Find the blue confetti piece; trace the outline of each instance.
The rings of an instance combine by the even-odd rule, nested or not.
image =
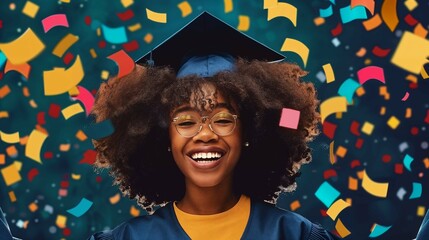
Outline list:
[[[391,227],[392,226],[384,226],[376,224],[375,225],[375,226],[373,230],[370,234],[369,236],[370,238],[374,238],[379,236],[383,234],[388,231]]]
[[[335,3],[336,5],[335,0],[330,0],[331,3],[335,5]]]
[[[413,182],[412,192],[409,198],[410,199],[415,199],[420,197],[422,193],[422,185],[421,183]]]
[[[328,208],[332,205],[335,200],[340,196],[340,192],[333,187],[332,185],[325,181],[319,187],[315,193],[315,196]]]
[[[320,17],[325,18],[331,16],[333,13],[332,5],[331,5],[325,9],[319,9],[319,13]]]
[[[355,92],[361,85],[356,81],[353,79],[349,78],[343,82],[339,88],[338,93],[339,95],[344,97],[346,98],[348,103],[351,104],[353,101],[353,96]]]
[[[367,19],[367,17],[366,10],[364,6],[356,6],[352,9],[350,5],[340,9],[340,13],[342,21],[344,24],[352,21],[358,19]]]
[[[126,31],[125,27],[112,28],[104,25],[104,24],[101,25],[102,29],[103,35],[106,41],[112,44],[120,44],[128,42]]]
[[[405,167],[408,171],[411,171],[411,163],[413,162],[414,158],[410,156],[407,153],[403,160],[403,163]]]
[[[2,68],[5,63],[7,59],[3,52],[0,51],[0,68]]]
[[[86,213],[90,208],[92,205],[94,203],[85,198],[82,198],[80,202],[74,208],[67,210],[67,212],[75,216],[75,217],[79,217]]]

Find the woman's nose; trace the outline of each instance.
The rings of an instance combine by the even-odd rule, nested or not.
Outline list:
[[[193,138],[194,141],[200,141],[204,142],[217,141],[219,137],[216,133],[213,132],[208,122],[204,122],[206,123],[202,123],[200,127],[200,130]]]

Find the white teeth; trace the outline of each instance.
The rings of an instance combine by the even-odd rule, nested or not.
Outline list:
[[[216,159],[222,157],[222,154],[217,152],[198,152],[200,153],[196,153],[192,154],[191,158],[195,160],[198,159]],[[205,162],[203,161],[198,161],[201,162]],[[211,161],[206,161],[209,162]]]

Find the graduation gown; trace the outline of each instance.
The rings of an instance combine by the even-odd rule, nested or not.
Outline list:
[[[280,209],[267,203],[251,201],[251,210],[249,218],[241,239],[271,239],[294,240],[334,240],[339,238],[328,232],[319,225],[315,224],[298,214],[285,210]],[[157,210],[153,215],[139,216],[121,224],[112,230],[108,230],[94,234],[87,240],[128,240],[161,239],[190,239],[179,224],[174,211],[172,202]]]

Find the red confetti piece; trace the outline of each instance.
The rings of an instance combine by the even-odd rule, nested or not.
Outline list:
[[[335,177],[337,176],[337,172],[336,171],[332,169],[327,169],[329,170],[325,170],[323,174],[324,179],[326,179],[330,178]]]
[[[359,160],[353,160],[350,164],[350,165],[352,169],[356,167],[361,166],[361,164]]]
[[[64,228],[63,231],[63,235],[65,236],[69,236],[71,234],[71,230],[68,228]]]
[[[419,133],[419,129],[416,127],[412,127],[411,130],[411,134],[413,135],[417,135]]]
[[[95,96],[98,90],[97,89],[93,89],[92,91],[91,89],[91,94]]]
[[[335,28],[331,30],[331,33],[334,37],[340,35],[342,31],[342,24],[340,23],[339,22]]]
[[[4,72],[0,72],[0,81],[2,79],[4,74],[2,73]]]
[[[333,139],[335,135],[335,130],[336,132],[337,125],[334,124],[326,121],[324,121],[323,126],[323,130],[322,130],[323,132],[328,138]]]
[[[327,214],[327,210],[321,209],[320,208],[320,212],[323,217],[327,217],[328,215]]]
[[[409,84],[409,88],[411,89],[415,89],[418,88],[418,84],[417,83],[413,83],[413,82]]]
[[[426,116],[424,120],[425,123],[429,124],[429,110],[427,110]]]
[[[91,165],[95,162],[97,153],[95,150],[88,149],[90,150],[87,150],[84,154],[83,160],[82,158],[79,163],[81,164],[86,163]]]
[[[71,53],[69,52],[64,56],[63,61],[67,66],[74,58],[74,55]]]
[[[364,141],[362,138],[358,138],[355,144],[355,146],[357,149],[361,149],[363,145]]]
[[[114,61],[117,65],[119,69],[118,72],[117,77],[120,78],[128,74],[134,70],[135,64],[134,60],[123,50],[119,50],[119,51],[107,57],[108,58]]]
[[[53,158],[53,153],[51,152],[45,152],[44,155],[45,160],[46,159],[50,159]]]
[[[397,174],[402,174],[403,172],[403,165],[398,163],[394,165],[396,166],[395,167],[394,172]]]
[[[35,177],[39,174],[39,170],[35,168],[34,168],[30,170],[27,175],[27,180],[28,178],[29,182],[33,181],[34,177]]]
[[[139,47],[139,45],[137,41],[135,40],[132,41],[124,44],[123,45],[123,49],[127,52],[131,52],[137,50]]]
[[[84,20],[86,25],[90,25],[92,21],[90,16],[86,16]]]
[[[102,177],[101,176],[97,176],[96,178],[96,182],[99,183],[102,181]]]
[[[99,48],[105,48],[107,44],[106,43],[106,42],[102,40],[102,41],[99,42],[98,45]]]
[[[391,156],[387,154],[384,154],[382,157],[382,161],[385,163],[387,163],[391,161]]]
[[[45,112],[39,112],[37,115],[37,123],[40,125],[44,125],[46,123],[45,116]]]
[[[372,53],[377,56],[380,57],[385,57],[390,53],[391,49],[387,48],[389,49],[383,49],[377,46],[374,46],[373,50],[372,48]]]
[[[49,108],[48,115],[53,118],[58,118],[60,115],[61,109],[60,105],[55,104],[51,104]]]
[[[0,20],[0,28],[3,28],[3,22],[4,21]]]
[[[60,184],[61,188],[68,188],[69,186],[69,182],[67,181],[61,181]]]
[[[131,19],[133,16],[134,18],[134,12],[130,9],[126,10],[126,11],[121,13],[117,13],[117,15],[121,21],[125,21]]]
[[[418,22],[418,20],[414,18],[411,14],[407,14],[404,19],[407,24],[411,26],[415,26]]]
[[[360,123],[356,121],[352,121],[350,128],[350,132],[355,135],[358,136],[360,136],[359,127],[360,127]]]

